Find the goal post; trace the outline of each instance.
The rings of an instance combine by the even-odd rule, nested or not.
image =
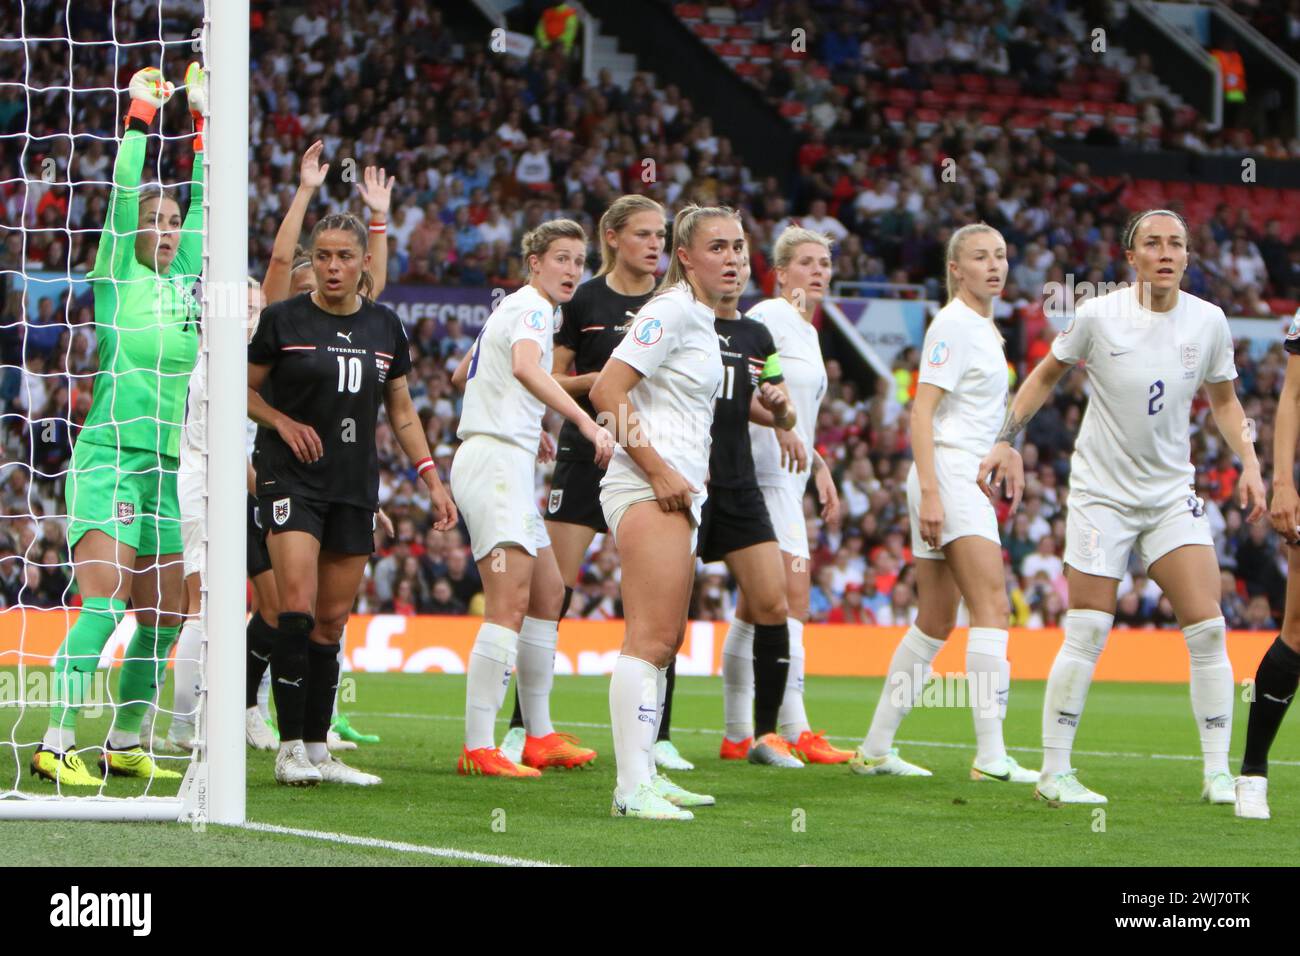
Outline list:
[[[248,223],[249,0],[207,0],[207,58],[210,118],[205,137],[208,191],[204,320],[208,323],[207,494],[206,659],[199,709],[199,740],[206,742],[191,770],[194,779],[187,789],[196,819],[225,824],[244,823],[246,762],[244,721],[246,569],[246,435]]]
[[[194,22],[193,40],[162,39],[163,6],[160,0],[158,39],[118,38],[113,20],[113,35],[84,39],[30,36],[26,32],[28,6],[19,2],[23,36],[5,37],[6,42],[22,41],[29,53],[40,44],[66,44],[71,74],[76,49],[116,45],[118,64],[126,68],[134,57],[149,66],[145,47],[188,46],[187,55],[202,62],[208,77],[208,115],[205,120],[201,309],[204,332],[198,362],[207,362],[206,435],[204,474],[206,554],[203,609],[205,639],[201,650],[196,746],[176,795],[109,796],[103,788],[84,797],[61,787],[55,792],[0,783],[0,819],[47,819],[117,821],[181,821],[238,824],[245,821],[245,744],[244,740],[246,565],[246,492],[245,469],[248,262],[249,0],[203,0],[202,22]],[[22,637],[17,648],[0,655],[0,667],[16,662],[20,687],[27,669],[54,663],[25,645],[27,614],[14,607]],[[77,137],[104,139],[76,128],[74,95],[111,92],[80,84],[70,75],[67,141],[75,157]],[[3,701],[20,723],[26,710],[54,704],[52,693],[42,701],[20,690],[17,701]],[[15,722],[7,745],[21,774],[21,754],[36,747],[29,736],[19,741]],[[27,77],[0,76],[6,86],[27,85]],[[47,0],[30,0],[32,10],[49,11]],[[186,137],[164,134],[169,150]],[[78,186],[69,163],[68,190]],[[120,136],[123,111],[118,105],[116,134]],[[30,86],[27,97],[29,111],[33,93],[48,91]],[[64,607],[68,626],[77,618]],[[38,182],[25,170],[28,187]],[[97,179],[84,185],[108,186]],[[74,280],[69,259],[68,284]],[[28,408],[29,423],[37,410]]]

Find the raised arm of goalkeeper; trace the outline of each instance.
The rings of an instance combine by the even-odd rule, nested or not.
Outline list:
[[[128,88],[131,101],[113,170],[113,185],[108,212],[90,279],[127,279],[136,262],[160,274],[198,274],[202,260],[203,196],[202,129],[205,106],[204,73],[197,63],[191,63],[186,73],[187,92],[195,126],[193,180],[189,209],[184,221],[180,223],[179,206],[173,195],[161,187],[142,193],[141,183],[148,133],[160,108],[173,96],[174,87],[157,68],[144,68],[133,75]]]

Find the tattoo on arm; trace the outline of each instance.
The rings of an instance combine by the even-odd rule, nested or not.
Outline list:
[[[994,444],[1003,442],[1012,443],[1017,435],[1021,432],[1028,422],[1030,415],[1019,419],[1015,415],[1013,409],[1009,408],[1006,415],[1002,428]]]

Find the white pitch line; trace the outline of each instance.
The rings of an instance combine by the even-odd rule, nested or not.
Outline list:
[[[557,867],[561,864],[502,855],[459,850],[451,848],[437,847],[324,831],[309,830],[249,821],[236,826],[241,829],[274,834],[312,839],[347,845],[390,850],[399,852],[511,867]]]
[[[1073,754],[1080,756],[1151,760],[1200,761],[1204,758],[1200,755],[1074,750]],[[464,721],[464,715],[440,715],[376,712],[348,712],[356,716],[418,720],[451,721]],[[971,749],[974,743],[961,743],[898,739],[896,743],[909,746],[949,749]],[[611,730],[610,724],[604,723],[553,720],[554,724],[581,728]],[[716,728],[694,728],[680,727],[673,725],[673,732],[719,735],[724,731]],[[1270,766],[1300,767],[1300,761],[1269,758]],[[1006,750],[1028,753],[1040,753],[1042,748],[1007,746]],[[862,738],[840,735],[827,735],[827,739],[853,742]]]

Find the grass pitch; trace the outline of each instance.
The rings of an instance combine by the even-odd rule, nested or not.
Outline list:
[[[970,710],[965,707],[920,707],[905,720],[898,743],[904,756],[934,771],[934,778],[859,778],[842,765],[789,771],[717,760],[722,715],[720,678],[679,678],[673,714],[673,740],[698,770],[672,775],[682,786],[716,795],[718,803],[683,825],[611,818],[608,813],[614,781],[607,678],[557,677],[552,707],[558,729],[575,733],[601,753],[590,771],[548,771],[539,781],[460,778],[454,769],[463,731],[464,676],[357,674],[347,710],[360,730],[381,735],[383,741],[343,756],[351,765],[383,775],[382,787],[293,790],[273,783],[271,755],[249,752],[248,818],[271,829],[251,830],[210,825],[200,833],[183,824],[0,822],[0,865],[124,866],[145,862],[154,865],[464,865],[535,862],[575,865],[964,865],[1240,866],[1274,858],[1281,829],[1300,818],[1300,721],[1292,712],[1274,747],[1269,822],[1236,820],[1231,807],[1202,804],[1199,746],[1185,685],[1093,684],[1078,738],[1075,762],[1084,783],[1111,798],[1105,807],[1050,808],[1032,798],[1032,786],[970,782],[967,775],[974,748]],[[807,698],[810,717],[842,746],[854,746],[867,728],[882,679],[809,678]],[[27,776],[27,763],[45,725],[45,710],[27,710],[15,727],[15,711],[0,708],[0,742],[0,759],[0,789],[52,794],[53,786]],[[1005,738],[1022,765],[1037,767],[1043,683],[1013,684]],[[1237,701],[1231,767],[1238,770],[1248,705]],[[103,740],[109,719],[82,720],[81,741]],[[112,778],[106,794],[143,793],[143,783]],[[174,793],[176,784],[149,792]]]

